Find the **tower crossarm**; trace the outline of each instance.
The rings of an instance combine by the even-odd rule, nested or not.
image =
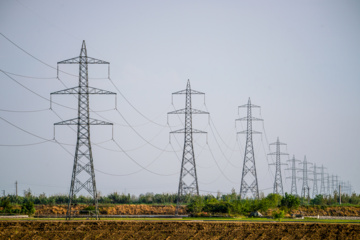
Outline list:
[[[180,133],[201,133],[205,134],[203,133],[207,134],[207,132],[199,130],[193,129],[189,130],[191,131],[186,131],[186,129],[178,129],[180,130],[176,130],[169,133],[171,134]]]
[[[172,95],[183,94],[187,94],[187,91],[189,91],[189,94],[197,94],[202,95],[200,94],[205,94],[205,93],[190,89],[191,90],[185,90],[187,89],[183,90],[172,93]]]
[[[80,87],[77,86],[77,87],[70,88],[58,91],[51,93],[51,95],[56,94],[91,94],[108,94],[108,95],[112,94],[116,94],[116,93],[105,90],[100,89],[92,87],[88,87],[85,92],[81,91]]]
[[[79,122],[79,118],[75,118],[73,119],[67,120],[56,123],[53,125],[85,125]],[[111,123],[103,121],[90,118],[89,121],[89,125],[113,125],[113,123]]]
[[[187,109],[178,109],[180,110],[171,111],[173,112],[168,112],[168,114],[185,114],[189,113]],[[190,111],[191,114],[209,114],[209,112],[204,111],[191,108]]]
[[[88,64],[109,64],[111,63],[101,60],[90,57],[84,56],[76,57],[61,61],[56,64],[78,64],[82,62]]]
[[[254,130],[248,131],[249,130],[245,130],[243,131],[237,132],[237,134],[249,134],[247,133],[254,134],[263,134],[261,132],[257,131],[252,131]]]
[[[237,107],[240,108],[245,108],[249,107],[254,108],[260,108],[260,106],[252,104],[245,104]]]
[[[289,165],[285,163],[278,163],[280,164],[272,163],[267,164],[270,165]]]
[[[293,170],[293,169],[297,171],[301,170],[303,169],[297,168],[287,168],[283,170]],[[287,165],[288,165],[288,164],[287,163]]]
[[[266,154],[269,155],[278,155],[276,154],[281,155],[290,155],[288,153],[284,153],[280,152],[276,153],[277,152],[274,152]]]
[[[262,121],[264,120],[259,118],[253,117],[248,118],[250,117],[242,117],[244,118],[235,119],[235,121],[245,121],[249,120],[254,121]]]
[[[276,142],[272,143],[268,144],[270,145],[288,145],[286,143]]]

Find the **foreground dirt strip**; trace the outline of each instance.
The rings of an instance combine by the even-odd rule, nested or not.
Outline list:
[[[0,221],[0,239],[360,239],[360,224],[333,224],[311,223],[255,223],[233,222],[204,222],[164,221]]]

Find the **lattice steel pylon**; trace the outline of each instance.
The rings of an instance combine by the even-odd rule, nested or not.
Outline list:
[[[67,211],[66,218],[70,220],[72,213],[72,202],[75,195],[83,189],[84,189],[94,198],[95,212],[96,216],[98,216],[98,200],[95,177],[93,159],[90,136],[90,125],[112,125],[114,124],[90,118],[89,109],[89,94],[117,94],[112,92],[107,91],[91,87],[89,87],[88,80],[88,64],[109,64],[111,63],[93,58],[87,56],[87,53],[85,41],[83,41],[79,57],[75,57],[70,59],[58,62],[58,64],[79,64],[79,83],[77,87],[67,89],[51,93],[51,95],[58,94],[74,94],[78,95],[78,117],[76,118],[56,123],[54,125],[77,125],[77,139],[71,182],[68,207]]]
[[[330,191],[331,187],[330,182],[330,177],[329,173],[326,173],[326,175],[327,175],[325,179],[326,179],[327,184],[326,185],[326,192],[328,196],[331,196],[331,189]]]
[[[171,96],[179,94],[185,94],[185,108],[183,109],[172,111],[167,114],[184,114],[185,118],[184,129],[182,129],[170,132],[170,134],[179,133],[184,133],[184,143],[182,159],[180,175],[179,183],[178,188],[178,195],[177,199],[176,216],[178,213],[178,208],[181,201],[181,197],[185,195],[199,195],[198,178],[197,180],[196,164],[193,143],[193,133],[206,133],[206,132],[194,129],[192,126],[192,114],[208,114],[210,113],[201,110],[193,109],[192,106],[191,95],[198,94],[203,95],[206,94],[198,91],[192,90],[190,85],[190,81],[188,79],[186,89],[171,94],[173,95]]]
[[[321,173],[319,174],[321,174],[320,189],[320,194],[325,195],[326,195],[325,186],[325,174],[324,169],[326,168],[322,165],[320,169],[321,169]]]
[[[260,108],[260,106],[255,105],[251,104],[250,97],[247,104],[237,107],[239,108],[247,107],[247,117],[234,120],[237,121],[247,121],[247,130],[237,133],[246,133],[246,143],[244,155],[243,169],[242,174],[240,190],[240,195],[241,199],[245,199],[245,198],[249,190],[251,193],[253,198],[258,199],[259,197],[259,192],[257,176],[256,170],[255,159],[252,134],[257,133],[261,133],[252,130],[252,121],[263,121],[263,120],[252,116],[252,108]],[[251,184],[247,183],[251,180]]]
[[[282,145],[286,145],[285,143],[281,143],[279,140],[279,137],[278,137],[276,142],[268,145],[276,145],[276,152],[269,153],[268,155],[275,155],[276,157],[276,162],[268,165],[275,165],[276,169],[275,176],[274,180],[273,193],[282,195],[283,196],[284,195],[282,179],[281,170],[281,165],[287,165],[281,163],[281,155],[290,155],[287,153],[282,153],[280,150],[280,146]]]
[[[337,175],[335,175],[335,180],[334,191],[336,191],[339,195],[339,176]]]
[[[317,183],[318,179],[317,175],[321,174],[320,173],[319,174],[317,170],[318,168],[315,163],[313,166],[314,171],[313,169],[313,190],[312,194],[313,198],[317,196],[315,195],[318,195],[318,187]]]
[[[301,196],[305,198],[306,196],[306,192],[308,192],[308,198],[310,197],[309,194],[310,187],[309,186],[309,180],[311,180],[308,176],[309,168],[308,170],[308,165],[313,163],[308,162],[305,155],[304,160],[304,161],[299,164],[301,164],[303,165],[303,169],[301,170],[299,170],[303,172],[303,177],[298,179],[302,179],[303,183],[302,184],[301,192]]]
[[[293,154],[293,158],[290,160],[286,160],[289,162],[291,162],[291,167],[285,170],[291,170],[292,172],[292,173],[291,177],[287,177],[287,178],[291,178],[291,194],[296,196],[298,195],[297,190],[297,186],[296,182],[297,178],[296,173],[297,170],[302,170],[296,167],[296,162],[302,162],[299,160],[295,159],[295,157]]]

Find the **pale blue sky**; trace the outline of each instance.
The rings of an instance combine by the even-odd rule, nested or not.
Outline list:
[[[205,136],[195,136],[195,149],[200,190],[230,192],[233,187],[239,193],[245,138],[241,135],[237,144],[235,131],[242,131],[240,123],[235,130],[235,119],[246,115],[244,110],[237,116],[237,106],[245,104],[250,96],[253,103],[262,107],[261,113],[254,108],[254,115],[263,118],[266,134],[254,137],[254,141],[259,188],[267,193],[272,191],[274,168],[268,167],[265,153],[269,152],[266,139],[272,143],[278,138],[289,145],[284,150],[302,160],[305,154],[310,162],[325,166],[330,174],[338,174],[342,180],[351,182],[355,191],[359,192],[360,147],[360,80],[360,3],[356,1],[122,1],[18,1],[2,0],[0,4],[0,32],[37,58],[56,68],[56,62],[80,55],[81,41],[86,40],[88,55],[111,62],[111,78],[128,100],[144,115],[163,126],[156,125],[141,116],[118,94],[118,109],[137,132],[132,131],[117,111],[100,112],[90,115],[95,118],[104,118],[115,123],[114,132],[116,142],[135,160],[144,167],[155,160],[147,169],[167,176],[160,176],[143,170],[127,176],[113,176],[96,171],[97,187],[104,195],[114,191],[138,194],[148,192],[177,192],[183,137],[173,137],[170,146],[166,113],[175,109],[171,104],[171,93],[185,88],[187,79],[191,81],[192,88],[206,93],[206,107],[201,97],[194,97],[192,106],[204,110],[209,109],[213,121],[222,138],[215,140],[207,118],[202,116],[194,116],[194,127],[208,132],[208,146]],[[0,189],[14,194],[14,181],[19,181],[19,192],[30,187],[36,194],[68,193],[73,161],[73,157],[57,144],[49,142],[41,144],[21,147],[0,146]],[[60,121],[54,112],[64,119],[76,118],[76,110],[55,106],[52,111],[48,110],[49,102],[30,92],[1,73],[0,110],[45,110],[40,112],[22,113],[0,111],[0,117],[30,132],[46,139],[53,139],[53,123]],[[30,57],[0,35],[0,70],[23,75],[53,79],[34,79],[11,75],[15,80],[48,99],[51,93],[65,88],[56,78],[56,71]],[[113,141],[93,146],[95,168],[107,173],[122,175],[136,172],[141,169],[122,153]],[[0,119],[0,145],[11,145],[36,143],[42,140],[19,130]],[[73,155],[75,150],[76,134],[67,127],[56,127],[56,138]],[[108,110],[114,107],[114,97],[97,96],[91,99],[91,109],[96,110]],[[111,127],[92,127],[92,142],[99,143],[111,139]],[[90,79],[90,86],[117,92],[109,80]],[[54,101],[76,109],[77,103],[73,96],[55,96]],[[90,66],[89,74],[92,78],[107,77],[107,67]],[[68,87],[77,86],[77,78],[59,74]],[[61,66],[61,70],[78,75],[78,66]],[[174,130],[181,127],[177,116],[170,116],[169,121]],[[178,96],[173,101],[176,108],[183,108],[184,99]],[[264,132],[262,124],[255,123],[253,129]],[[223,176],[209,151],[209,146],[221,170],[228,178]],[[286,181],[284,191],[290,191],[290,181]],[[284,178],[291,175],[283,172]],[[151,143],[147,144],[139,135]]]

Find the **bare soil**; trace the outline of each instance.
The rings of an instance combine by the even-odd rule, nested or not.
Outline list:
[[[255,223],[233,222],[211,222],[189,221],[185,222],[165,221],[0,221],[0,239],[359,239],[360,235],[360,224],[333,224],[311,223]]]

